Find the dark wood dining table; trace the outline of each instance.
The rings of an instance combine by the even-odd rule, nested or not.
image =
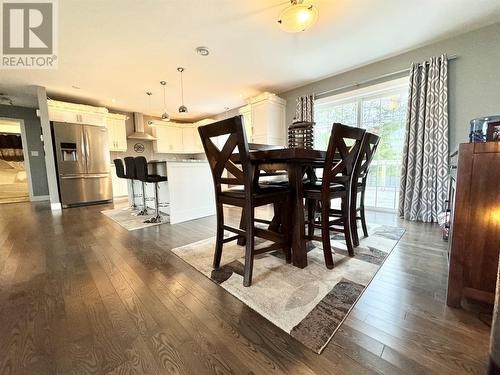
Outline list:
[[[305,223],[303,193],[303,178],[308,167],[317,167],[321,168],[324,163],[326,155],[326,151],[313,150],[294,148],[270,148],[272,149],[250,151],[250,162],[261,170],[287,170],[289,185],[292,196],[292,262],[295,267],[303,268],[307,266],[307,251],[305,229]]]

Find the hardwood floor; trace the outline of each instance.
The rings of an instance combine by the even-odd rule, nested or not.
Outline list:
[[[445,246],[436,226],[400,222],[390,215],[370,214],[367,220],[405,226],[406,233],[322,355],[315,354],[270,323],[171,253],[170,249],[215,235],[215,218],[211,217],[176,225],[164,225],[128,232],[99,212],[106,206],[96,206],[64,210],[53,215],[46,204],[20,203],[0,206],[0,374],[164,374],[205,374],[209,373],[248,374],[280,373],[301,374],[440,374],[485,373],[490,329],[473,313],[447,308],[444,302],[447,282]],[[229,210],[227,215],[235,226],[239,221],[239,211]]]

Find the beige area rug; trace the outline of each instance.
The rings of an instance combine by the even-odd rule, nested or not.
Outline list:
[[[144,216],[136,216],[137,210],[132,210],[129,206],[124,208],[116,208],[114,209],[101,211],[101,213],[113,220],[126,229],[130,231],[136,230],[153,226],[169,223],[169,216],[161,215],[162,219],[161,223],[145,223],[143,222],[155,216],[152,214]],[[147,210],[153,214],[154,210]]]
[[[286,263],[281,250],[255,256],[252,287],[243,287],[244,248],[233,242],[224,245],[221,267],[215,271],[212,267],[212,263],[215,245],[215,237],[172,250],[175,254],[247,305],[316,353],[321,353],[404,233],[404,229],[379,225],[369,225],[370,236],[366,238],[360,237],[360,245],[355,249],[355,257],[348,256],[342,235],[331,236],[335,267],[329,271],[325,265],[321,243],[313,242],[308,253],[308,266],[303,270]]]

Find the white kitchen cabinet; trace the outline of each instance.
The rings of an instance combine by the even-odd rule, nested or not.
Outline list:
[[[159,153],[182,153],[184,149],[183,146],[183,138],[182,127],[179,126],[170,122],[170,123],[159,124],[159,125],[153,127],[153,134],[157,139],[153,142],[153,146],[154,152]]]
[[[102,126],[106,126],[106,118],[108,114],[108,110],[103,107],[93,107],[91,106],[64,102],[52,100],[48,100],[47,105],[48,103],[49,120],[58,122],[75,123],[87,124],[91,125]]]
[[[251,105],[247,105],[242,107],[239,109],[239,112],[242,117],[245,130],[248,142],[249,141],[251,141],[253,132],[252,126],[251,109]]]
[[[126,116],[118,114],[109,114],[106,119],[106,126],[108,130],[108,142],[110,151],[127,151],[127,145],[126,122]]]
[[[195,128],[191,126],[188,127],[182,127],[182,132],[183,152],[188,153],[194,153],[195,151],[195,145],[194,132]]]
[[[121,178],[117,177],[116,173],[116,169],[114,164],[112,164],[110,170],[112,181],[113,197],[120,197],[127,196],[128,194],[128,180],[126,179]]]
[[[249,100],[250,109],[251,133],[250,142],[274,145],[285,145],[285,135],[286,131],[285,118],[285,107],[286,101],[273,94],[266,92]]]

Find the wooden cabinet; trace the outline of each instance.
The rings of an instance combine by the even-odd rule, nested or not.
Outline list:
[[[500,142],[462,144],[459,146],[456,188],[453,200],[455,205],[452,211],[449,274],[448,282],[447,305],[459,308],[463,298],[470,298],[493,304],[496,283],[496,279],[500,248]]]
[[[118,114],[109,114],[106,118],[106,126],[108,130],[108,139],[109,147],[110,151],[126,151],[127,149],[126,119],[126,116]]]

